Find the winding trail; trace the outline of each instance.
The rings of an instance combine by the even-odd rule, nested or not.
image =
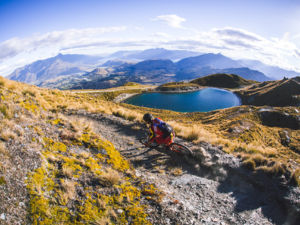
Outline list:
[[[138,140],[143,136],[143,125],[136,122],[132,122],[110,115],[88,113],[84,112],[68,113],[68,117],[84,118],[93,123],[95,132],[100,134],[104,138],[112,142],[122,155],[130,161],[135,168],[136,175],[147,181],[155,184],[165,195],[160,203],[155,203],[146,210],[153,224],[184,224],[188,225],[211,224],[297,224],[297,220],[294,212],[287,208],[287,203],[277,195],[289,196],[289,190],[282,188],[275,189],[271,185],[273,191],[265,187],[267,181],[263,175],[254,175],[241,167],[240,161],[236,158],[223,152],[221,148],[203,142],[197,145],[179,140],[198,153],[193,160],[178,156],[160,149],[151,149],[144,147]],[[274,184],[268,182],[266,186]]]

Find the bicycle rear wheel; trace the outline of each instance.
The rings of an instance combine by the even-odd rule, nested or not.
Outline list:
[[[181,144],[177,143],[172,143],[169,147],[171,148],[169,149],[179,154],[190,156],[194,155],[193,154],[193,152],[187,147]]]

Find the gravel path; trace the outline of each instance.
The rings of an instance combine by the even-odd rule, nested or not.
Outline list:
[[[238,224],[297,224],[299,217],[297,213],[300,204],[299,189],[282,188],[278,180],[274,181],[261,174],[254,174],[242,168],[238,159],[223,152],[220,147],[216,147],[204,142],[196,145],[179,140],[194,150],[197,154],[192,160],[172,154],[161,149],[151,149],[143,147],[138,141],[143,135],[143,125],[110,115],[89,114],[85,112],[77,112],[76,115],[69,114],[70,117],[83,117],[92,122],[96,132],[106,139],[112,142],[122,155],[128,159],[136,169],[136,175],[149,182],[153,183],[166,194],[160,203],[154,203],[148,208],[149,220],[154,224]]]

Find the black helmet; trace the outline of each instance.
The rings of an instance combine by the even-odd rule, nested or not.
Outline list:
[[[143,120],[147,123],[151,123],[151,122],[154,118],[150,113],[146,113],[145,115],[144,113]]]

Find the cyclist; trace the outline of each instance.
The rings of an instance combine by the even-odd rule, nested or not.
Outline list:
[[[160,145],[164,145],[168,148],[171,143],[173,143],[174,135],[173,128],[162,120],[163,119],[158,118],[154,118],[150,113],[146,113],[145,115],[144,113],[143,120],[150,126],[149,129],[150,129],[149,144],[155,142]]]

